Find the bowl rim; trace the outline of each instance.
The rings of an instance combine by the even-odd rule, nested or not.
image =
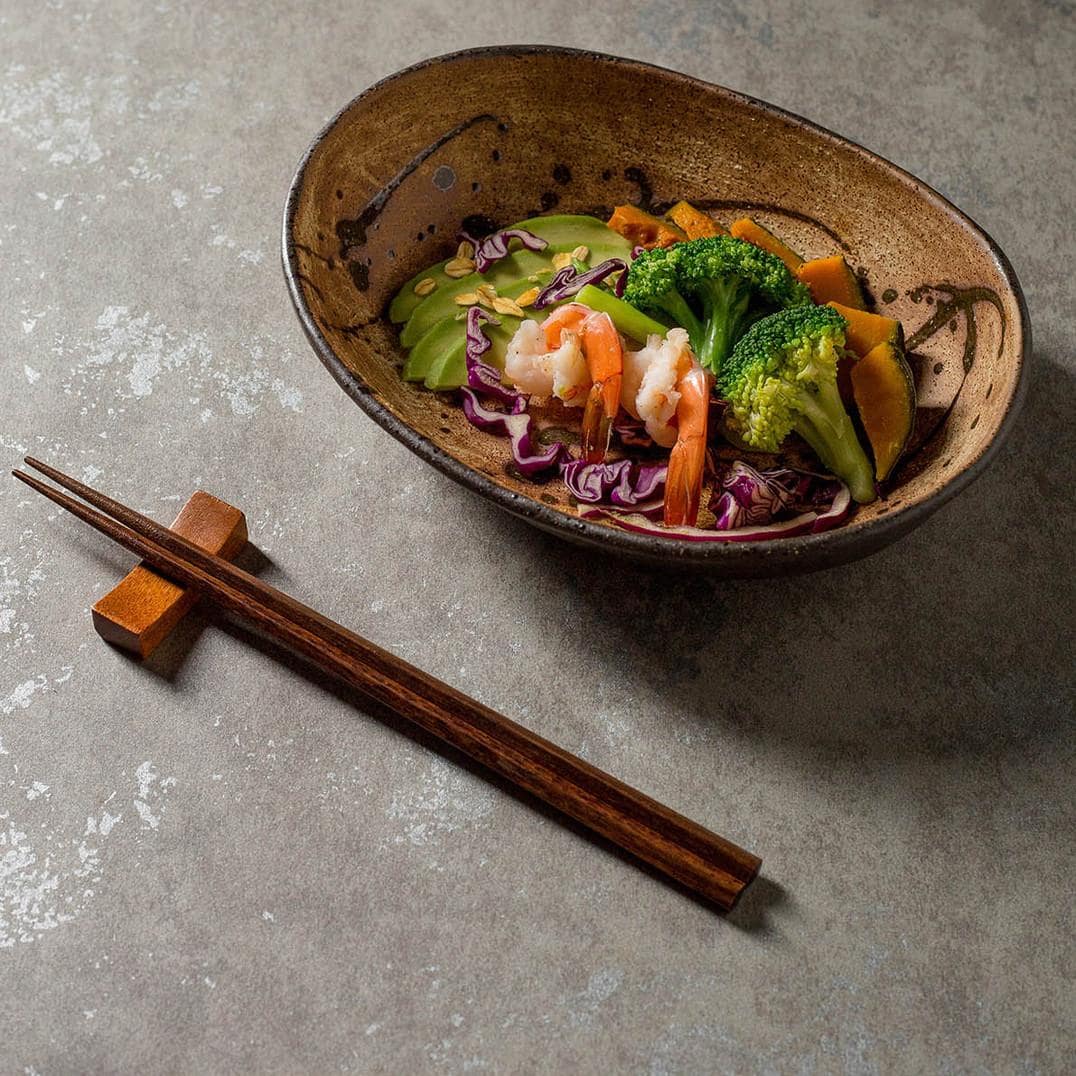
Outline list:
[[[1026,300],[1011,262],[991,235],[967,214],[915,175],[865,147],[786,109],[717,84],[648,62],[596,51],[549,45],[522,44],[473,47],[426,58],[378,80],[347,102],[319,131],[301,157],[288,189],[282,221],[282,265],[290,297],[305,334],[318,358],[353,401],[382,428],[439,471],[510,512],[546,530],[596,548],[611,549],[639,559],[763,575],[824,568],[872,554],[916,526],[966,488],[985,471],[1009,436],[1026,395],[1031,347],[1031,326]],[[340,359],[318,325],[303,293],[293,227],[308,163],[345,114],[382,87],[432,66],[492,57],[517,58],[531,55],[550,55],[609,63],[656,73],[707,90],[800,127],[829,142],[890,169],[909,184],[917,194],[953,216],[981,238],[1015,300],[1019,315],[1020,347],[1016,357],[1016,377],[997,429],[978,454],[922,501],[901,506],[865,522],[853,521],[826,532],[783,538],[778,541],[702,542],[640,534],[571,516],[540,501],[504,487],[454,457],[398,417]]]

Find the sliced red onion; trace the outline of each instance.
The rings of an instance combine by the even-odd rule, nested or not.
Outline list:
[[[607,463],[587,463],[583,458],[566,463],[562,468],[562,479],[579,502],[597,504],[603,502],[622,508],[634,508],[663,494],[668,464],[638,464],[628,459]]]
[[[586,285],[597,285],[613,273],[620,271],[626,272],[627,267],[625,262],[618,258],[610,258],[589,269],[580,272],[572,265],[566,266],[557,272],[549,283],[539,294],[532,305],[537,309],[541,309],[553,303],[562,301],[576,294]]]
[[[497,262],[509,254],[509,243],[512,238],[518,239],[526,249],[537,252],[545,249],[548,245],[547,241],[525,229],[519,228],[509,228],[496,231],[482,239],[476,239],[463,230],[459,233],[458,240],[470,243],[474,249],[474,259],[477,272],[483,274]]]

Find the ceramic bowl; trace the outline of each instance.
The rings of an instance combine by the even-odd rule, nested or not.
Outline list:
[[[652,561],[704,567],[729,576],[756,576],[824,568],[871,553],[910,530],[984,471],[1010,428],[1021,398],[1031,341],[1026,307],[1011,265],[995,243],[969,218],[924,183],[865,149],[794,115],[717,86],[633,60],[542,46],[473,49],[424,61],[371,87],[346,106],[315,139],[299,166],[286,201],[282,256],[290,295],[315,352],[343,388],[368,415],[423,459],[490,502],[550,532],[588,546]],[[550,211],[602,214],[623,201],[658,210],[683,197],[726,222],[748,213],[809,258],[842,251],[859,273],[876,310],[903,321],[918,391],[917,434],[883,497],[831,532],[766,542],[700,543],[640,535],[578,517],[560,481],[537,486],[512,474],[505,442],[470,426],[452,399],[400,380],[403,352],[384,310],[395,291],[418,270],[454,252],[459,227],[475,231]],[[580,124],[578,102],[586,102],[587,123]]]

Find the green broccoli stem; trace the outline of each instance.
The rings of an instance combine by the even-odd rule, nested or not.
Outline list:
[[[709,279],[699,290],[698,296],[704,309],[705,327],[703,338],[695,349],[701,364],[717,375],[724,361],[730,353],[744,330],[751,298],[751,287],[737,276]]]
[[[845,409],[835,380],[825,380],[813,391],[805,387],[800,391],[799,414],[793,428],[813,449],[827,469],[847,483],[853,499],[862,504],[871,503],[876,497],[873,468],[857,438],[853,425]]]
[[[575,300],[597,311],[608,314],[619,332],[644,345],[649,335],[656,334],[664,338],[668,331],[668,327],[651,318],[623,300],[618,298],[610,292],[592,285],[586,285],[575,295]]]
[[[677,291],[672,291],[663,295],[660,301],[660,305],[664,312],[673,320],[674,324],[681,326],[687,331],[692,347],[696,352],[703,339],[704,331],[704,325],[696,315],[687,302]]]

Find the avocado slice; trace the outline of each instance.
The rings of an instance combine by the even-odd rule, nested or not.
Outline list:
[[[474,273],[453,281],[451,287],[441,288],[422,300],[401,331],[400,341],[403,346],[409,348],[414,346],[425,332],[438,321],[456,314],[462,309],[455,301],[455,296],[470,292],[485,283],[492,285],[499,294],[507,294],[507,289],[522,282],[525,286],[534,286],[526,283],[528,277],[551,269],[549,259],[529,251],[521,251],[512,254],[499,262],[484,275]]]
[[[629,258],[631,244],[596,218],[583,215],[552,215],[528,219],[511,226],[525,229],[547,241],[548,245],[541,253],[548,260],[553,254],[572,250],[581,245],[587,246],[591,253],[589,264],[594,265],[611,257]],[[418,273],[401,288],[390,305],[388,315],[392,322],[399,324],[408,320],[424,299],[414,293],[414,286],[428,277],[435,281],[436,290],[425,298],[431,298],[443,289],[454,288],[459,281],[444,274],[445,260]]]
[[[402,373],[404,380],[411,381],[420,381],[424,380],[432,365],[440,360],[453,350],[463,350],[465,343],[465,327],[463,321],[459,321],[453,316],[438,321],[423,335],[407,355]]]
[[[434,365],[452,354],[459,360],[454,368],[462,371],[457,385],[440,387],[456,387],[466,381],[464,354],[466,330],[464,320],[458,317],[466,308],[456,307],[456,313],[439,321],[424,334],[408,355],[403,370],[404,380],[415,381],[425,380]],[[508,298],[517,298],[525,291],[536,286],[540,287],[549,280],[551,273],[547,270],[540,274],[538,283],[525,279],[507,287],[500,293]],[[550,311],[529,308],[526,315],[536,321],[544,320]],[[512,324],[509,338],[518,326],[520,319],[496,314],[497,318]],[[482,327],[491,334],[496,327],[487,322]],[[501,349],[501,362],[505,352]]]
[[[425,386],[430,390],[445,391],[457,388],[467,383],[466,352],[465,346],[453,347],[431,366],[425,380]],[[492,345],[482,358],[493,365],[503,369],[508,345],[523,319],[504,315],[497,315],[501,323],[498,327],[484,323],[483,328]]]

